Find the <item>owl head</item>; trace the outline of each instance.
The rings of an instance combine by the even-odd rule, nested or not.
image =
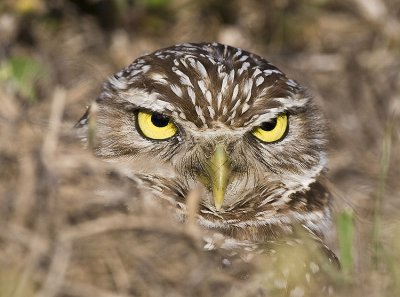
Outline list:
[[[132,171],[174,204],[178,210],[185,211],[185,200],[189,191],[196,187],[202,188],[199,215],[199,222],[208,227],[235,230],[257,226],[287,228],[295,221],[305,224],[312,229],[320,232],[329,213],[329,198],[321,182],[325,166],[325,149],[326,141],[323,122],[311,98],[297,82],[288,78],[277,68],[259,56],[237,48],[215,43],[179,44],[139,58],[127,67],[109,78],[96,102],[96,112],[88,115],[94,118],[96,130],[95,153],[99,156],[119,163]]]

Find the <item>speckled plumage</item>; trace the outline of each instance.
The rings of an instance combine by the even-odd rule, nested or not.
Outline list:
[[[335,261],[335,256],[323,243],[324,235],[330,228],[330,210],[331,196],[324,186],[326,163],[325,153],[326,141],[324,124],[310,96],[298,83],[288,78],[277,68],[259,56],[236,48],[220,44],[201,43],[177,45],[143,56],[124,69],[109,78],[96,102],[95,121],[96,125],[95,152],[98,156],[120,163],[137,176],[161,198],[169,201],[176,208],[180,218],[184,220],[186,213],[186,197],[193,188],[200,188],[201,196],[198,220],[201,226],[217,230],[223,234],[236,240],[259,244],[279,239],[293,233],[294,226],[301,226],[321,243]],[[210,188],[199,182],[199,178],[217,145],[223,145],[231,162],[229,183],[226,189],[222,207],[218,210],[214,205]],[[174,137],[162,141],[148,139],[139,133],[135,120],[138,109],[167,115],[176,124],[178,132]],[[252,130],[283,113],[288,115],[289,126],[285,136],[281,140],[271,143],[262,143],[251,134]],[[90,112],[77,125],[85,127]]]

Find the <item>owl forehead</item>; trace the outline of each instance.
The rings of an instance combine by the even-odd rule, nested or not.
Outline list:
[[[109,81],[112,89],[117,89],[119,94],[124,94],[125,99],[138,107],[171,114],[185,121],[189,121],[199,128],[211,128],[223,125],[231,127],[244,127],[263,117],[283,111],[289,107],[304,104],[304,100],[297,95],[301,90],[297,83],[289,79],[277,68],[257,55],[229,46],[215,43],[213,44],[184,44],[162,49],[138,59],[126,68],[112,77]]]

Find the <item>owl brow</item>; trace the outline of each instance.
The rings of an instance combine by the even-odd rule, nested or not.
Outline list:
[[[268,110],[264,113],[263,114],[259,114],[258,117],[254,118],[250,124],[248,125],[255,126],[253,127],[258,126],[265,122],[268,122],[277,117],[278,115],[286,113],[291,113],[291,110],[283,107],[279,107],[277,108],[272,108]]]
[[[161,99],[155,98],[154,93],[146,97],[141,94],[137,96],[129,94],[130,95],[120,96],[123,100],[125,109],[131,111],[141,110],[145,110],[149,112],[154,112],[167,115],[169,116],[173,115],[177,113],[171,104]]]
[[[172,112],[168,110],[164,109],[154,108],[150,108],[146,105],[135,104],[131,102],[126,102],[126,103],[122,105],[123,109],[129,112],[133,112],[134,113],[140,111],[142,111],[150,113],[157,113],[169,116],[171,116]]]
[[[280,104],[281,105],[288,109],[299,108],[297,107],[302,107],[306,106],[310,99],[311,98],[305,97],[303,97],[296,95],[294,97],[290,96],[286,97],[280,97],[272,98],[273,101]]]

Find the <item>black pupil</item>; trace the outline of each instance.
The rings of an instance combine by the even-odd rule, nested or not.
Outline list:
[[[151,120],[154,125],[161,128],[167,126],[169,122],[169,117],[163,115],[158,113],[153,113],[151,117]]]
[[[263,122],[260,127],[261,127],[261,129],[265,131],[269,131],[273,130],[276,126],[277,122],[277,119],[276,118],[268,122]]]

